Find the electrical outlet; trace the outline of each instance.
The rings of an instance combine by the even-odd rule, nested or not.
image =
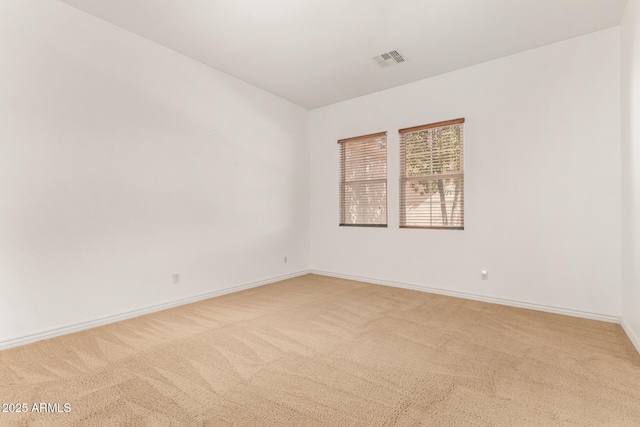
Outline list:
[[[173,276],[173,284],[179,284],[180,282],[180,274],[178,273],[174,273]]]
[[[284,263],[288,263],[288,257],[286,256],[284,256]]]
[[[482,270],[481,273],[481,279],[484,280],[488,280],[488,271],[486,270]]]

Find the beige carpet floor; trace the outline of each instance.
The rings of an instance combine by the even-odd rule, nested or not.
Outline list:
[[[379,426],[460,425],[541,426],[564,425],[587,426],[640,426],[640,358],[618,325],[326,277],[309,275],[22,347],[0,352],[0,402],[7,403],[41,403],[70,403],[71,413],[0,413],[0,426],[169,426]]]

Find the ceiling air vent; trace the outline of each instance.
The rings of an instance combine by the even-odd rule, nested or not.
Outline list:
[[[405,59],[401,53],[396,50],[392,50],[394,51],[387,52],[373,58],[380,66],[384,68],[401,63],[405,62]]]

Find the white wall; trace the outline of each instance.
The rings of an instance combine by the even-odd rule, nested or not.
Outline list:
[[[308,111],[54,0],[0,1],[0,341],[104,317],[307,269],[309,262],[308,152]],[[182,284],[171,284],[174,271],[182,274]]]
[[[623,25],[623,82],[631,95],[623,99],[625,139],[620,153],[619,30],[612,29],[312,111],[310,120],[306,110],[53,0],[0,1],[0,341],[74,324],[312,268],[323,271],[443,289],[619,317],[623,298],[623,320],[640,332],[640,267],[637,261],[639,192],[637,124],[631,121],[638,92],[637,0],[632,0]],[[398,128],[459,117],[466,117],[466,231],[398,230]],[[389,130],[389,229],[338,228],[338,138]],[[624,288],[621,296],[621,230],[624,226]],[[479,280],[479,269],[489,268],[490,281]],[[170,284],[174,271],[182,273],[181,285]],[[311,153],[311,213],[309,209],[309,158]],[[309,260],[309,227],[312,256]]]
[[[311,111],[311,266],[314,270],[428,287],[616,317],[620,315],[621,252],[620,127],[620,68],[619,31],[618,27]],[[464,231],[398,229],[398,144],[397,129],[461,117],[465,118],[466,199]],[[338,227],[338,152],[337,139],[388,130],[388,187],[389,227],[385,229]],[[489,269],[489,281],[480,281],[480,269]]]
[[[622,324],[640,352],[640,224],[638,220],[640,215],[640,0],[630,0],[621,25],[622,53],[622,240]]]

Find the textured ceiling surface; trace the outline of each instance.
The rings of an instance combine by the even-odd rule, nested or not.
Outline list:
[[[618,25],[628,0],[379,0],[177,0],[61,0],[70,5],[307,108],[311,109],[404,84],[523,51]],[[398,49],[407,59],[406,63],[382,69],[372,58],[378,54]]]

